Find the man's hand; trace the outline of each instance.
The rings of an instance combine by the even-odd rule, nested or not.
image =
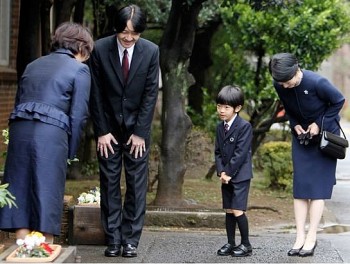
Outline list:
[[[134,156],[135,158],[142,157],[143,153],[144,152],[146,151],[145,142],[145,140],[144,139],[133,134],[132,134],[129,139],[127,143],[127,145],[132,144],[131,146],[130,153],[131,155],[134,151]]]
[[[103,157],[108,158],[108,151],[109,149],[111,153],[114,154],[114,152],[113,148],[111,144],[111,141],[116,144],[118,144],[117,140],[114,137],[111,133],[106,134],[106,135],[98,137],[97,146],[97,150],[100,154]]]

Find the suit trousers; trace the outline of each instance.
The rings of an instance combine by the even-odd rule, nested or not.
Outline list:
[[[143,227],[146,207],[146,200],[148,173],[149,143],[146,147],[146,151],[142,157],[134,158],[134,156],[129,154],[131,143],[128,147],[126,144],[119,143],[118,145],[113,144],[114,154],[109,153],[108,158],[102,157],[97,153],[99,162],[100,176],[101,200],[101,219],[106,238],[107,245],[113,244],[120,245],[131,244],[137,247],[140,239]],[[122,167],[124,165],[125,178],[126,188],[124,200],[124,205],[122,202],[121,181]]]

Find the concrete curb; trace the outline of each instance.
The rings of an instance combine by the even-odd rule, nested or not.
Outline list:
[[[196,228],[223,228],[225,225],[225,212],[197,211],[190,212],[186,211],[153,211],[149,210],[151,211],[146,211],[145,226],[171,227]]]

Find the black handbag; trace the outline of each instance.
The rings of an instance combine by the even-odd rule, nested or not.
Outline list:
[[[321,127],[320,136],[321,134],[320,145],[320,151],[331,157],[338,159],[344,159],[346,155],[346,149],[349,145],[344,132],[341,127],[337,119],[336,121],[337,123],[344,137],[344,138],[338,135],[332,133],[323,129],[323,124],[324,118],[323,116]]]

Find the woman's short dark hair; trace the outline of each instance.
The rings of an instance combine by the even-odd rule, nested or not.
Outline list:
[[[269,63],[269,69],[270,73],[275,81],[280,82],[286,82],[290,80],[294,77],[297,72],[298,68],[299,68],[298,61],[295,55],[290,53],[280,53],[273,55]]]
[[[51,51],[54,51],[58,49],[63,48],[70,50],[75,56],[80,52],[83,57],[89,57],[89,56],[93,49],[94,43],[92,36],[89,30],[81,25],[77,23],[69,22],[64,22],[58,26],[52,38],[51,47]]]
[[[136,5],[130,5],[124,7],[119,10],[117,16],[116,14],[115,25],[116,33],[120,33],[124,31],[127,25],[127,21],[129,21],[130,20],[133,26],[136,33],[142,33],[146,28],[146,16],[142,10]]]
[[[227,85],[222,88],[218,94],[216,99],[216,103],[219,104],[229,105],[233,107],[236,107],[240,105],[243,106],[244,104],[244,94],[240,88],[238,86],[234,85]]]

